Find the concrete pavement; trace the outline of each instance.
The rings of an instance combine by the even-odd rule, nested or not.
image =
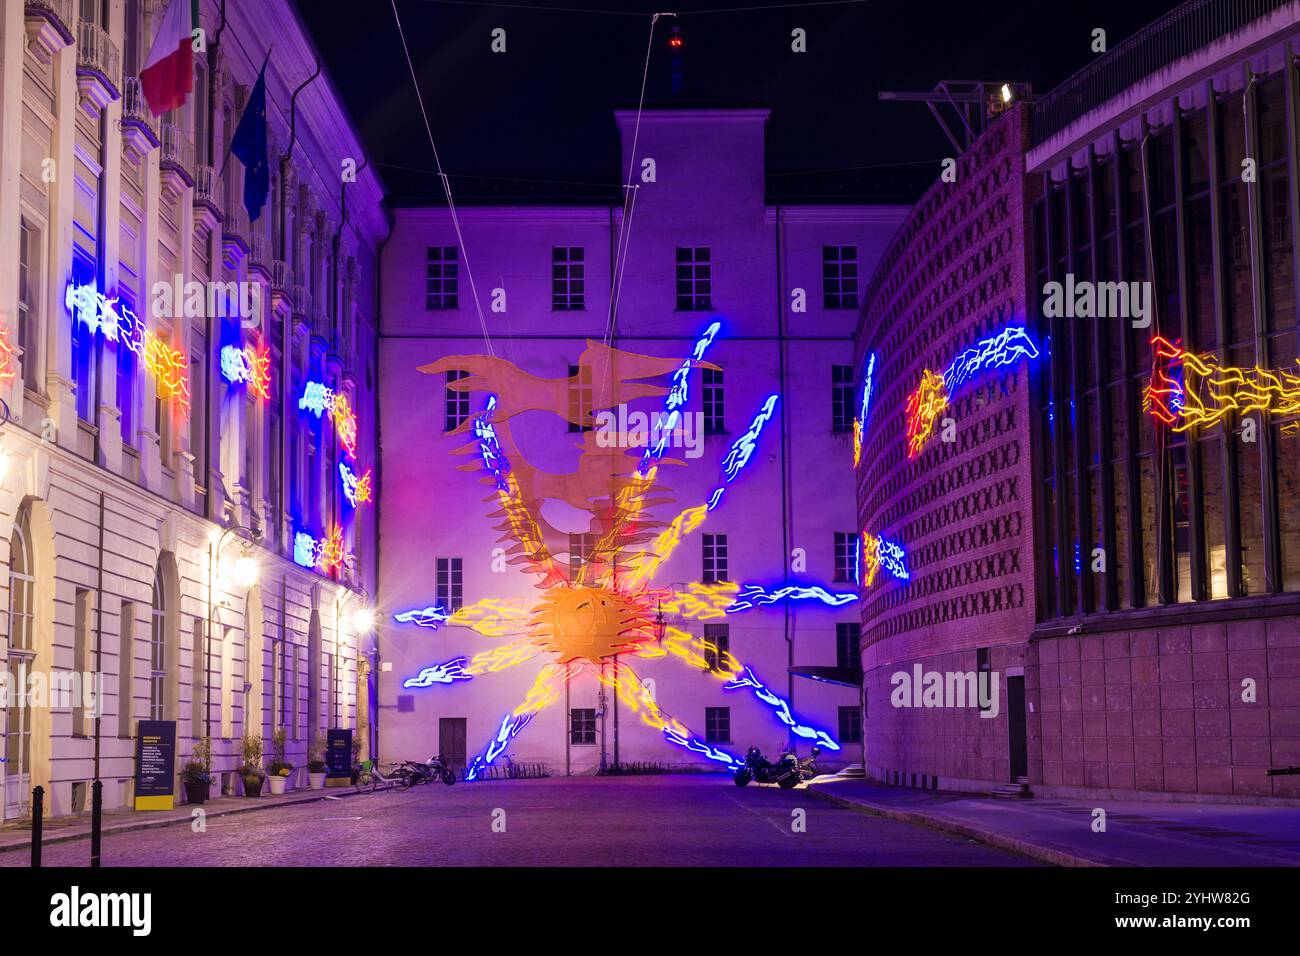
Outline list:
[[[991,797],[892,787],[865,780],[824,777],[810,783],[810,791],[834,804],[900,822],[922,824],[1029,856],[1045,863],[1074,866],[1300,866],[1300,807],[1144,801],[1041,799],[1002,800]],[[1104,810],[1105,831],[1094,830],[1095,810]]]

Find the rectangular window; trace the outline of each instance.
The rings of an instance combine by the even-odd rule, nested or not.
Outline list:
[[[730,707],[705,707],[705,742],[710,743],[731,743]]]
[[[598,535],[591,533],[569,533],[569,550],[570,582],[578,582],[583,574],[583,569],[596,545],[598,540]]]
[[[715,670],[723,653],[730,651],[729,630],[729,624],[713,624],[705,623],[704,628],[703,638],[706,645],[703,649],[704,657],[710,670]]]
[[[437,558],[436,563],[436,602],[449,614],[461,609],[463,601],[463,558]]]
[[[588,366],[569,365],[568,409],[569,415],[568,432],[588,431],[592,428],[591,419],[593,404],[593,392],[592,369]]]
[[[137,362],[135,353],[120,341],[115,349],[116,381],[116,395],[120,417],[120,430],[123,443],[133,449],[136,445],[135,390]],[[135,313],[135,297],[128,291],[119,289],[120,305]],[[190,382],[199,382],[192,374]],[[197,393],[201,393],[202,389],[193,389]]]
[[[300,646],[295,644],[291,649],[291,669],[286,689],[290,710],[290,738],[296,741],[301,739],[301,713],[298,689],[301,683],[302,657]]]
[[[119,616],[118,691],[118,737],[129,738],[133,737],[134,723],[134,629],[135,603],[122,600]]]
[[[833,365],[832,370],[832,432],[843,433],[851,431],[855,414],[854,403],[854,384],[853,365]]]
[[[192,736],[196,739],[207,735],[208,713],[209,650],[206,638],[206,621],[201,617],[194,617],[192,629],[193,648],[192,652],[191,711]]]
[[[220,685],[219,691],[221,732],[221,737],[226,740],[234,738],[234,642],[230,628],[222,628],[219,681]]]
[[[711,251],[709,247],[677,247],[676,252],[676,309],[680,311],[693,311],[708,310],[712,309],[711,292]]]
[[[836,624],[836,666],[845,669],[861,669],[860,624],[853,622],[841,622]]]
[[[843,744],[862,743],[862,719],[861,709],[856,706],[840,706],[838,710],[838,719],[839,741]]]
[[[823,245],[823,277],[824,309],[856,309],[858,304],[858,251],[855,245]]]
[[[834,582],[856,582],[858,578],[858,544],[860,539],[855,532],[834,532]]]
[[[450,383],[469,377],[469,373],[464,370],[453,369],[446,372],[446,386],[444,392],[444,431],[450,432],[459,427],[464,421],[470,417],[470,393],[456,390],[450,387]]]
[[[719,434],[725,431],[724,382],[723,370],[706,369],[702,370],[704,433],[709,434]]]
[[[86,422],[92,422],[93,410],[94,375],[96,370],[98,345],[94,334],[85,322],[76,317],[71,324],[71,363],[74,386],[76,411],[79,419]],[[73,255],[72,281],[75,286],[94,286],[94,265],[88,255],[77,248]]]
[[[572,745],[590,745],[596,743],[596,710],[577,708],[570,711],[570,736]]]
[[[86,679],[91,669],[90,657],[91,637],[90,633],[93,611],[94,591],[77,588],[75,594],[74,617],[74,648],[73,665],[74,675],[80,680]],[[89,727],[89,714],[84,705],[85,697],[83,693],[74,693],[72,704],[72,736],[81,737],[87,736],[92,732]]]
[[[710,584],[728,581],[727,535],[723,534],[703,534],[703,583]]]
[[[39,231],[30,225],[26,219],[20,219],[18,294],[18,317],[17,344],[22,351],[23,384],[30,390],[38,392],[38,348],[40,321],[38,305],[38,292],[40,288],[39,257],[41,247]]]
[[[427,248],[426,263],[426,310],[458,310],[458,250],[456,246],[431,246]]]
[[[151,613],[150,650],[150,697],[149,720],[164,720],[165,706],[165,692],[166,668],[170,663],[166,657],[166,612],[160,604],[157,585],[155,585],[155,598]]]
[[[554,311],[579,311],[585,309],[585,277],[584,248],[556,246],[552,250],[552,307]]]

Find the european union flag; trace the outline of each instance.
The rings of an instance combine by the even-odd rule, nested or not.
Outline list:
[[[257,221],[269,194],[270,174],[267,145],[265,70],[264,64],[232,138],[231,151],[243,164],[245,168],[243,199],[250,221]]]

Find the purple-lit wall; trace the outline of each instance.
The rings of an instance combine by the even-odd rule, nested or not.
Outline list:
[[[777,582],[793,548],[806,551],[807,570],[792,576],[794,583],[831,583],[835,531],[855,531],[849,435],[832,433],[832,364],[851,365],[855,309],[822,309],[822,244],[857,245],[861,276],[866,277],[906,211],[897,206],[775,206],[764,198],[764,110],[647,110],[639,133],[636,201],[614,344],[630,351],[677,358],[688,354],[702,329],[717,317],[724,329],[706,357],[725,368],[725,433],[704,438],[701,457],[664,471],[676,504],[658,513],[665,518],[703,500],[719,475],[719,463],[770,393],[781,393],[783,415],[764,432],[757,453],[722,505],[661,569],[655,584],[685,584],[701,578],[703,532],[728,534],[731,581]],[[458,311],[424,310],[425,248],[458,243],[446,209],[399,209],[382,270],[380,551],[380,605],[386,613],[434,603],[434,558],[463,557],[465,600],[533,595],[532,579],[516,568],[494,573],[491,550],[498,545],[480,475],[456,470],[463,460],[449,454],[462,441],[443,434],[443,382],[415,370],[445,355],[483,353],[485,345],[462,265]],[[459,208],[464,240],[496,354],[539,376],[565,377],[588,339],[606,334],[612,254],[622,208],[525,206]],[[429,632],[388,620],[382,624],[380,689],[383,758],[415,757],[438,747],[439,719],[465,717],[471,758],[524,696],[542,660],[456,686],[403,690],[400,682],[428,664],[506,643],[460,629]],[[638,674],[655,681],[658,704],[703,737],[706,707],[730,706],[732,752],[756,744],[772,754],[786,737],[769,711],[740,692],[724,692],[715,678],[667,660],[634,662]],[[568,700],[545,709],[510,746],[515,761],[544,761],[554,773],[594,771],[602,746],[568,743],[566,707],[600,709],[597,684],[585,677],[571,683]],[[789,689],[786,615],[778,608],[728,618],[732,652],[782,695]],[[603,737],[606,760],[613,762],[616,714],[619,760],[700,765],[704,762],[671,746],[610,699]],[[791,610],[788,629],[796,665],[836,664],[835,623],[858,620],[853,605],[837,609],[803,606]],[[574,437],[555,416],[533,414],[514,433],[530,463],[560,473],[575,468]],[[712,249],[713,310],[675,310],[675,249],[680,245]],[[586,248],[586,310],[551,310],[551,253],[559,245]],[[857,706],[857,691],[795,679],[793,708],[807,722],[837,734],[839,708]],[[634,114],[618,114],[626,171]],[[701,409],[702,380],[692,375],[689,411]],[[791,311],[793,288],[807,289],[807,312]],[[490,312],[492,289],[506,291],[506,312]],[[655,182],[641,182],[642,159],[654,159]],[[850,744],[839,761],[857,762],[859,749]],[[657,399],[633,406],[653,413]],[[547,510],[547,517],[562,525],[565,515]]]

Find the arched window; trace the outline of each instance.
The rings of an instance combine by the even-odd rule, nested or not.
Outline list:
[[[150,693],[150,707],[149,712],[151,720],[163,720],[165,713],[167,667],[174,662],[167,660],[166,621],[167,612],[166,603],[166,591],[162,574],[161,561],[156,571],[153,588],[150,641],[151,652]]]
[[[13,784],[15,797],[25,795],[31,760],[30,756],[32,716],[31,703],[27,695],[28,679],[34,660],[34,623],[35,589],[34,567],[28,522],[29,511],[23,509],[16,519],[11,539],[9,569],[9,645],[7,663],[10,690],[5,731],[4,765],[3,774]],[[6,793],[6,803],[14,803],[10,796]]]

